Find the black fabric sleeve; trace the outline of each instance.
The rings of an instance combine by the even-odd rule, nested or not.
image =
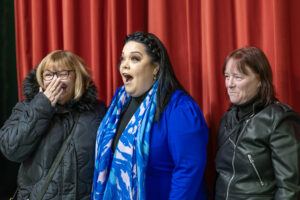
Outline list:
[[[42,136],[46,131],[51,122],[51,120],[55,112],[55,108],[52,107],[50,102],[47,98],[43,93],[38,93],[31,101],[25,100],[16,104],[12,111],[11,115],[0,130],[0,150],[9,160],[17,162],[21,162],[25,160],[33,152],[40,140]]]

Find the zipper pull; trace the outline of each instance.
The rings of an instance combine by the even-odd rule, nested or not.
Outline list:
[[[257,169],[255,165],[254,160],[251,155],[252,154],[249,154],[247,155],[250,162],[254,169],[254,170],[256,173],[259,179],[259,181],[262,187],[263,185],[264,187],[264,182],[263,182]]]
[[[254,161],[251,155],[249,154],[248,153],[248,158],[251,164],[255,163],[254,162]]]

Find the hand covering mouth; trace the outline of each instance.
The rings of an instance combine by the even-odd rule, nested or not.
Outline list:
[[[67,87],[67,85],[63,84],[61,87],[61,89],[64,89],[64,91]]]

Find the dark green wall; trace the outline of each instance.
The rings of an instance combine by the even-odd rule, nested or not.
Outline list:
[[[14,21],[14,5],[12,0],[0,0],[0,39],[1,43],[0,48],[0,95],[1,93],[0,100],[0,107],[1,113],[0,118],[1,126],[6,119],[7,119],[10,114],[12,106],[14,106],[18,99],[16,68],[16,61],[15,44]]]
[[[16,66],[15,40],[14,19],[14,0],[0,0],[0,66],[0,128],[9,116],[14,105],[17,103],[18,99],[17,83]],[[0,152],[0,200],[5,199],[9,199],[6,197],[15,191],[16,185],[16,177],[18,165],[15,163],[9,162]]]

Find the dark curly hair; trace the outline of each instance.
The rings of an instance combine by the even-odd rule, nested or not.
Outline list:
[[[145,46],[146,52],[152,59],[152,64],[158,64],[160,66],[157,78],[159,82],[158,83],[157,100],[157,104],[155,117],[155,121],[158,121],[161,114],[164,110],[168,104],[173,92],[177,90],[181,90],[188,94],[184,88],[180,83],[176,77],[167,51],[165,47],[162,42],[158,38],[158,37],[151,33],[144,33],[139,31],[134,33],[127,35],[124,41],[123,46],[130,41],[134,41],[142,44]]]

